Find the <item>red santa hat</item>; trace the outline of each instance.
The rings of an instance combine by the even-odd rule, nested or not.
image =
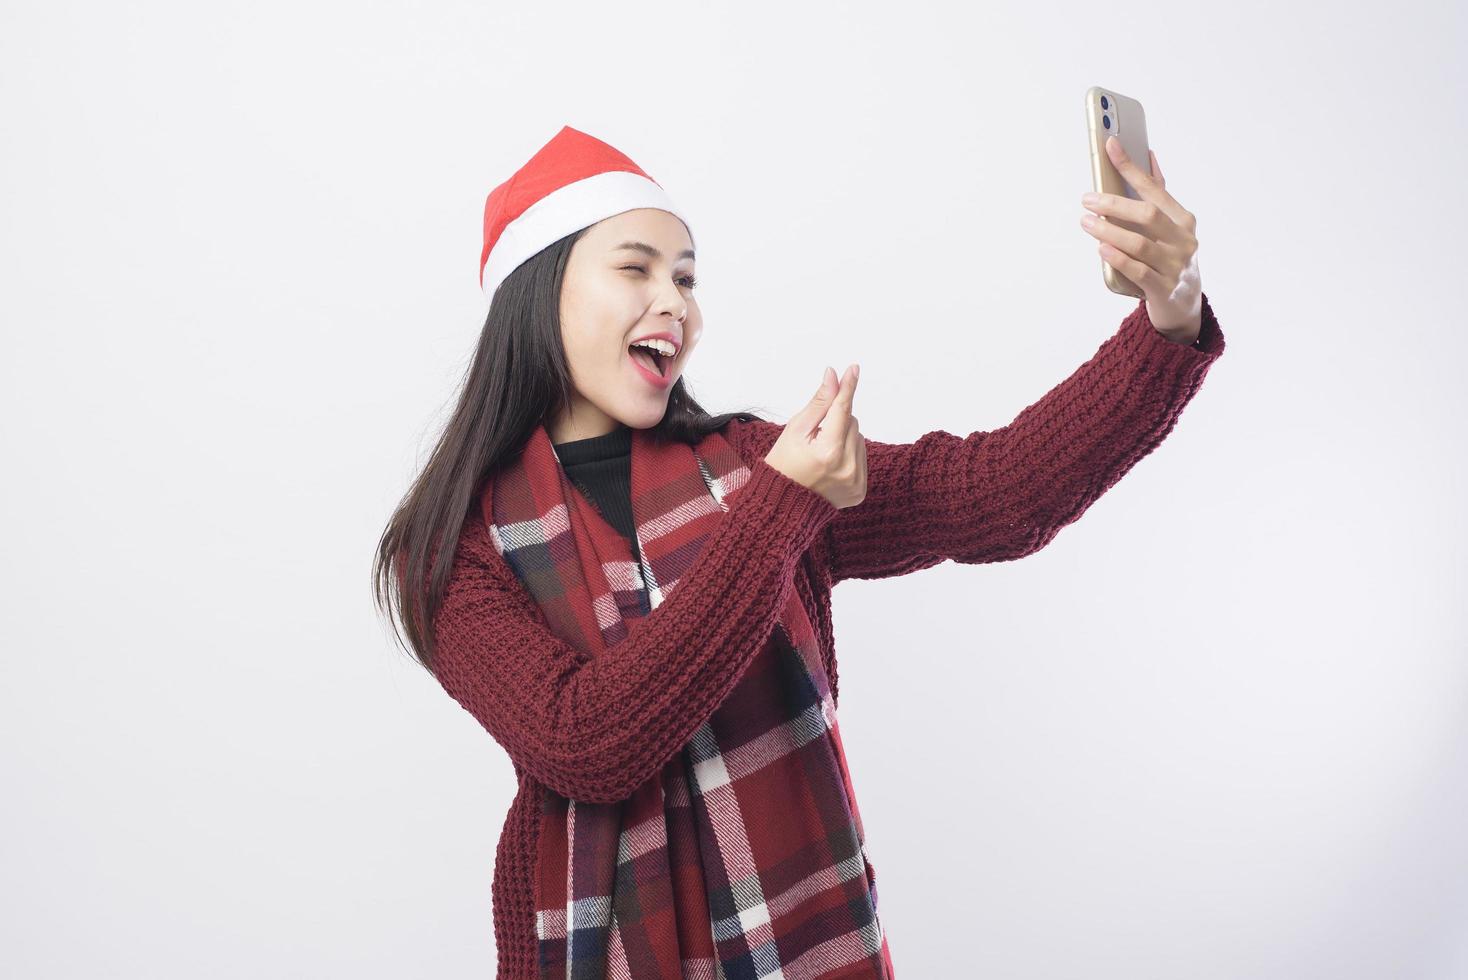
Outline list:
[[[569,126],[565,126],[517,171],[489,193],[484,210],[484,236],[480,264],[480,281],[487,303],[492,301],[499,284],[525,261],[563,237],[606,218],[637,208],[655,208],[670,212],[689,225],[686,215],[674,205],[664,189],[624,154],[604,142]]]

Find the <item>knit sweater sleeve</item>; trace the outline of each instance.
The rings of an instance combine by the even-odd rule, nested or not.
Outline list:
[[[841,510],[825,529],[830,581],[890,577],[937,565],[946,560],[972,564],[1016,559],[1040,550],[1167,436],[1224,347],[1223,333],[1204,294],[1200,335],[1191,347],[1166,339],[1153,327],[1142,300],[1091,358],[1003,428],[960,436],[939,429],[903,444],[866,439],[868,477],[866,497],[860,504]],[[762,455],[784,427],[760,421],[750,430],[751,448]]]
[[[515,765],[564,797],[587,802],[615,802],[628,797],[677,753],[728,695],[770,635],[791,589],[799,557],[838,511],[829,501],[760,460],[751,465],[751,478],[728,498],[729,510],[669,597],[649,614],[632,621],[624,640],[591,660],[551,632],[544,615],[496,549],[478,509],[465,523],[442,605],[434,620],[436,674],[442,686],[505,748]]]

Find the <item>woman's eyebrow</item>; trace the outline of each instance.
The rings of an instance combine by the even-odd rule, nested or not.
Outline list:
[[[646,243],[638,241],[628,241],[615,246],[613,250],[631,249],[641,251],[655,259],[662,259],[662,253],[656,248]],[[683,250],[676,258],[681,258],[695,259],[695,254],[693,250]]]

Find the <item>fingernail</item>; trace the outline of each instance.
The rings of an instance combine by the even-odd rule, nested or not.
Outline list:
[[[1093,192],[1088,192],[1083,194],[1081,199],[1083,204],[1090,205],[1098,203],[1100,198],[1098,193]]]

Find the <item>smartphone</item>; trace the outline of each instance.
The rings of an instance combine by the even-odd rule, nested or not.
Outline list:
[[[1093,191],[1143,200],[1116,169],[1104,147],[1107,137],[1117,135],[1127,156],[1145,172],[1151,175],[1151,162],[1143,106],[1138,100],[1098,86],[1093,86],[1085,93],[1087,126]],[[1102,257],[1103,280],[1108,289],[1116,293],[1142,299],[1145,292]],[[1119,226],[1134,231],[1140,230],[1135,224],[1115,218],[1098,215],[1102,220],[1113,221]]]

